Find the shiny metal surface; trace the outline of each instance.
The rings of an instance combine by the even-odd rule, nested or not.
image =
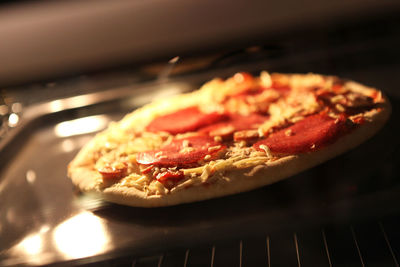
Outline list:
[[[143,89],[143,94],[138,93],[131,98],[123,94],[114,94],[112,99],[99,95],[98,101],[94,98],[87,102],[68,99],[52,102],[27,110],[18,129],[2,145],[0,156],[0,266],[61,264],[70,265],[110,258],[120,255],[138,255],[194,245],[198,243],[220,240],[259,233],[264,233],[347,220],[361,220],[367,218],[376,218],[400,212],[398,204],[400,188],[399,179],[399,127],[397,123],[399,116],[399,100],[393,97],[394,110],[390,123],[374,138],[353,151],[285,181],[250,192],[208,201],[165,208],[149,209],[127,207],[106,203],[92,196],[76,192],[66,174],[68,163],[88,140],[109,121],[119,119],[129,110],[148,101],[160,92],[157,87]],[[187,90],[187,87],[174,86],[176,91]]]
[[[132,88],[121,88],[109,92],[93,94],[58,100],[33,106],[25,109],[18,126],[4,134],[0,144],[0,204],[0,265],[14,265],[18,264],[39,265],[87,257],[108,251],[115,247],[109,235],[106,221],[88,211],[103,204],[99,199],[92,199],[88,196],[79,196],[66,176],[67,165],[81,147],[98,131],[104,129],[111,120],[120,119],[127,111],[140,106],[154,99],[189,90],[188,84],[166,84],[139,88],[132,98]],[[95,112],[99,107],[103,110],[107,105],[109,110],[119,110],[117,115],[111,111],[107,114],[87,116]],[[81,114],[76,117],[76,111]]]

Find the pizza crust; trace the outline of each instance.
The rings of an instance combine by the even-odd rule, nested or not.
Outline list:
[[[161,195],[149,195],[144,192],[133,187],[107,187],[101,186],[102,176],[95,170],[92,155],[96,145],[95,138],[84,147],[70,164],[68,171],[74,185],[84,192],[95,192],[108,201],[125,205],[141,207],[155,207],[168,206],[198,201],[225,196],[247,191],[277,182],[317,165],[357,146],[371,137],[383,126],[390,116],[391,108],[387,98],[382,96],[383,101],[379,111],[373,110],[366,114],[366,122],[348,134],[343,136],[333,144],[313,152],[296,155],[286,156],[274,161],[248,168],[229,170],[225,171],[224,176],[228,178],[209,185],[197,185]],[[137,121],[150,121],[167,104],[154,103],[138,110],[126,116],[122,121],[121,126]],[[196,101],[197,93],[190,94],[176,97],[172,101],[175,107],[182,103],[185,107]],[[355,82],[350,82],[346,84],[353,89],[359,91],[367,92],[371,89]]]

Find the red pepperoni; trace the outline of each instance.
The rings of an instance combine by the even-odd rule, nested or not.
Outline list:
[[[169,189],[173,188],[176,184],[184,178],[184,174],[182,171],[178,170],[177,171],[167,170],[167,171],[159,173],[156,176],[157,181],[158,181],[164,185],[164,187],[168,188]]]
[[[232,135],[235,131],[235,129],[234,125],[230,122],[220,122],[222,123],[213,124],[199,130],[199,132],[208,134],[211,136],[215,136],[228,137]]]
[[[178,181],[184,178],[184,174],[183,172],[178,170],[179,171],[173,171],[167,170],[169,171],[162,172],[158,174],[157,174],[156,178],[159,182],[164,183],[168,181],[174,180],[172,181]]]
[[[264,115],[256,114],[251,114],[247,116],[236,114],[231,114],[229,120],[225,122],[222,122],[205,127],[199,130],[198,132],[207,133],[211,136],[217,136],[226,137],[231,136],[234,132],[239,131],[253,129],[257,128],[261,124],[266,121],[269,117]]]
[[[237,93],[233,94],[231,97],[241,98],[245,98],[249,96],[255,96],[260,94],[265,90],[262,88],[252,88],[250,87],[246,89]]]
[[[291,89],[290,85],[289,84],[285,85],[287,84],[282,84],[275,81],[273,81],[271,87],[272,88],[277,91],[280,92],[285,95],[289,93]]]
[[[206,155],[210,155],[212,160],[218,156],[219,152],[226,148],[226,147],[217,142],[211,137],[204,135],[197,135],[180,139],[176,139],[167,145],[158,150],[154,150],[138,153],[136,159],[139,164],[150,165],[161,167],[192,167],[198,165],[198,162],[204,159]],[[212,147],[216,148],[208,150]]]
[[[127,165],[123,163],[120,167],[119,165],[118,168],[108,165],[105,166],[97,170],[102,175],[103,179],[117,179],[121,178],[125,176],[127,171]]]
[[[269,137],[254,144],[256,149],[261,151],[260,145],[267,145],[272,152],[281,153],[288,153],[292,154],[308,152],[322,147],[335,141],[349,130],[349,126],[347,125],[345,116],[342,116],[337,119],[333,119],[325,114],[317,114],[308,117],[289,127],[272,134]]]
[[[343,84],[341,83],[335,83],[332,87],[333,92],[337,93],[341,93],[343,89]]]
[[[173,134],[183,133],[197,130],[198,129],[207,125],[215,123],[226,119],[226,115],[217,113],[216,112],[210,113],[203,113],[196,107],[189,107],[172,113],[155,118],[147,127],[147,131],[154,132],[164,131]]]
[[[267,120],[268,120],[269,116],[257,114],[256,113],[245,116],[237,114],[232,114],[231,116],[233,124],[234,125],[236,130],[244,130],[257,128],[258,126]]]

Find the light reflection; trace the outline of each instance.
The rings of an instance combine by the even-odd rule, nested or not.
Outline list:
[[[48,225],[44,225],[40,228],[39,233],[41,233],[42,234],[47,232],[51,229],[50,228]]]
[[[179,88],[178,88],[174,86],[163,86],[163,90],[158,91],[160,92],[155,93],[153,97],[155,100],[159,99],[163,99],[168,97],[171,96],[176,95],[182,92],[181,91]]]
[[[10,114],[10,115],[8,119],[8,124],[10,127],[14,127],[18,124],[19,120],[19,116],[17,114],[14,113]]]
[[[57,112],[62,110],[63,109],[63,105],[61,100],[55,100],[50,102],[50,111],[53,112]]]
[[[68,153],[72,151],[76,148],[76,144],[71,140],[69,139],[64,140],[61,144],[61,147],[63,152]]]
[[[180,58],[181,57],[177,56],[173,58],[168,61],[168,63],[173,64],[177,63]]]
[[[54,230],[53,237],[57,249],[68,258],[75,258],[91,256],[103,251],[109,242],[109,236],[100,218],[99,218],[88,212],[84,212],[75,216],[61,224]]]
[[[109,121],[107,117],[103,115],[99,115],[97,116],[93,116],[62,122],[55,126],[55,134],[60,137],[66,137],[83,134],[95,132],[104,129]]]
[[[33,184],[36,180],[36,175],[35,171],[31,170],[28,170],[26,173],[26,179],[28,183]]]
[[[168,65],[163,68],[158,75],[158,79],[157,77],[158,82],[162,84],[166,82],[168,79],[173,69],[176,65],[180,58],[181,57],[177,56],[168,61]]]
[[[43,245],[43,241],[42,238],[40,234],[35,234],[28,236],[19,243],[16,247],[17,250],[21,250],[30,255],[35,255],[39,254],[42,250]]]

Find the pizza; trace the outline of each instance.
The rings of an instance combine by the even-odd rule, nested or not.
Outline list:
[[[68,167],[68,174],[74,184],[83,192],[95,192],[110,202],[139,207],[160,207],[204,200],[244,192],[282,180],[330,159],[358,145],[374,135],[386,122],[390,114],[390,105],[387,98],[379,90],[333,76],[326,76],[315,74],[282,74],[263,71],[257,76],[242,72],[225,79],[216,78],[204,84],[199,90],[152,102],[126,115],[121,121],[111,123],[107,129],[99,133],[83,147]]]

